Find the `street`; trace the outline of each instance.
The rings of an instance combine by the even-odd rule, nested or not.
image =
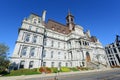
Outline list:
[[[116,69],[115,69],[103,71],[90,72],[84,73],[75,74],[69,75],[71,74],[67,75],[62,75],[58,74],[58,80],[120,80],[120,68]],[[36,78],[31,78],[25,80],[55,80],[53,78],[55,77],[53,76],[49,77],[45,77],[44,79],[40,77]]]

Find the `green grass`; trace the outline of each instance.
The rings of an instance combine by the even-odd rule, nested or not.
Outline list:
[[[80,70],[75,67],[74,67],[69,69],[72,71],[78,71]]]
[[[40,74],[40,73],[37,69],[37,68],[33,69],[25,69],[13,70],[8,74],[4,75],[5,76],[16,76],[25,75],[29,75]]]
[[[70,68],[66,67],[61,67],[60,72],[70,72],[71,71]]]

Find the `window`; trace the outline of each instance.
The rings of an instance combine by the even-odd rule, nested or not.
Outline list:
[[[58,52],[58,55],[60,55],[60,52]]]
[[[110,54],[110,50],[108,48],[108,54]]]
[[[85,40],[85,45],[86,47],[87,43]]]
[[[46,57],[46,50],[44,50],[43,53],[43,57]]]
[[[60,69],[61,65],[61,62],[59,62],[58,66]]]
[[[80,46],[81,45],[81,41],[79,41]]]
[[[33,43],[36,43],[37,41],[37,36],[35,36],[37,35],[33,36]]]
[[[51,62],[51,67],[54,67],[54,62]]]
[[[66,67],[68,67],[68,63],[66,63]]]
[[[113,48],[115,54],[116,52],[117,54],[117,52],[116,48]]]
[[[26,34],[25,39],[26,42],[29,42],[30,38],[30,34]]]
[[[58,52],[58,59],[60,59],[60,52]]]
[[[58,48],[60,48],[60,42],[58,42]]]
[[[45,67],[46,66],[46,62],[43,62],[43,66]]]
[[[30,56],[34,56],[35,52],[35,48],[33,46],[30,51]]]
[[[36,32],[38,32],[38,28],[36,28]]]
[[[119,53],[120,51],[120,47],[118,47]]]
[[[27,29],[31,30],[32,26],[28,26],[30,27]]]
[[[51,41],[51,47],[55,46],[54,45],[54,41]]]
[[[53,58],[53,51],[51,51],[51,58]]]
[[[33,23],[37,24],[35,23],[37,23],[37,18],[36,20],[35,18]]]
[[[23,46],[21,53],[21,55],[25,56],[27,52],[27,47],[25,46]]]
[[[29,67],[29,68],[33,68],[33,63],[35,62],[31,61],[30,60]]]
[[[47,43],[47,39],[44,39],[44,44],[46,47]]]
[[[64,59],[66,59],[66,52],[64,55]]]
[[[20,68],[19,66],[20,70],[22,68],[24,68],[25,61],[21,61],[20,64]]]
[[[39,19],[38,23],[42,22],[40,21]]]
[[[64,44],[64,50],[66,47],[65,42]]]

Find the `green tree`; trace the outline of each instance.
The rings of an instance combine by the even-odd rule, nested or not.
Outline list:
[[[7,52],[9,51],[9,47],[6,45],[2,43],[0,43],[0,74],[2,74],[5,70],[6,72],[6,70],[8,67],[10,62],[7,58]]]

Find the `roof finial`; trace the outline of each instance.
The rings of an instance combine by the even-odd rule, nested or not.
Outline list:
[[[70,10],[68,7],[68,15],[71,15]]]

